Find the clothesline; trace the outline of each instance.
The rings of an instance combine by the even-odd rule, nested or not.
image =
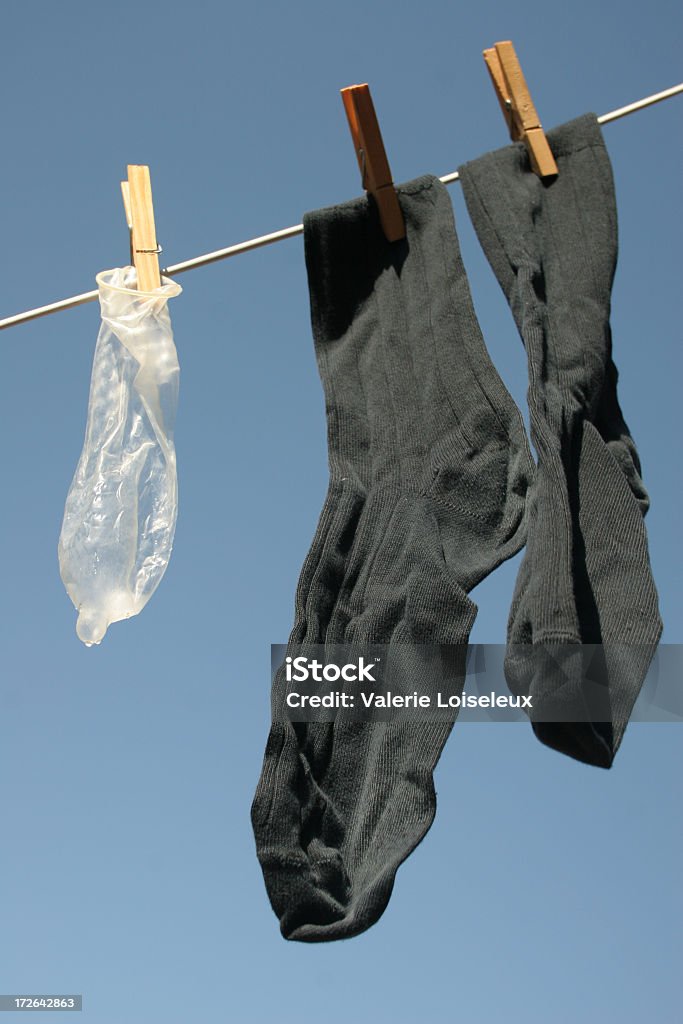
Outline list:
[[[258,248],[303,234],[303,224],[298,224],[169,266],[162,271],[163,275],[170,277]],[[50,314],[82,305],[97,299],[100,292],[96,289],[8,317],[0,320],[0,330],[36,319]],[[672,97],[683,92],[683,82],[672,87],[598,117],[598,123],[602,125],[618,119]],[[460,179],[457,171],[440,177],[440,181],[445,184],[451,184]]]

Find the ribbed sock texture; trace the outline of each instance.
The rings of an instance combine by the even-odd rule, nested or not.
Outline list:
[[[617,255],[617,212],[611,166],[596,116],[590,113],[547,133],[558,164],[559,177],[544,182],[531,172],[526,148],[519,142],[460,167],[464,196],[479,240],[509,302],[527,352],[531,433],[539,463],[530,499],[527,547],[517,581],[508,627],[507,679],[514,692],[530,693],[539,718],[555,703],[567,718],[573,705],[581,711],[575,722],[532,721],[541,741],[587,763],[610,767],[662,631],[643,518],[648,506],[637,452],[620,410],[609,320],[611,290]],[[603,685],[602,713],[586,713],[582,656],[560,649],[561,672],[547,655],[554,645],[579,644],[601,645],[598,693]]]
[[[520,549],[525,539],[526,491],[533,467],[520,415],[488,358],[474,313],[458,245],[450,200],[442,184],[425,176],[398,189],[407,229],[407,240],[389,245],[384,238],[373,201],[364,198],[305,216],[304,233],[315,349],[326,400],[330,473],[329,489],[312,545],[300,575],[290,644],[465,644],[477,611],[467,593],[500,563]],[[338,720],[326,723],[273,723],[252,811],[256,845],[270,899],[285,938],[307,941],[333,940],[361,933],[380,917],[389,899],[397,869],[429,829],[436,809],[433,772],[453,722],[363,722]]]

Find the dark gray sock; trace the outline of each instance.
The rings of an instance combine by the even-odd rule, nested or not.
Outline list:
[[[661,633],[657,596],[651,572],[643,517],[648,506],[636,449],[620,411],[609,321],[611,290],[617,256],[617,214],[611,166],[596,116],[590,113],[547,133],[559,167],[558,178],[544,182],[531,172],[525,146],[519,142],[460,167],[464,196],[478,237],[508,300],[528,354],[530,427],[539,465],[531,493],[527,548],[516,586],[509,623],[506,673],[512,690],[532,695],[540,722],[532,715],[535,731],[543,742],[585,762],[610,767]],[[590,652],[597,678],[587,681],[581,662],[564,644],[603,645]],[[562,670],[550,669],[552,650],[558,647]],[[565,721],[546,721],[554,701]],[[577,721],[566,721],[574,704]],[[592,710],[585,707],[590,690]]]
[[[329,490],[313,543],[299,579],[291,644],[466,644],[477,609],[466,594],[500,563],[521,548],[525,535],[525,491],[534,467],[518,411],[489,360],[474,313],[457,242],[450,199],[439,180],[425,176],[399,188],[408,239],[391,245],[384,240],[373,200],[361,199],[305,216],[305,246],[316,354],[326,399],[330,472]],[[427,832],[436,811],[433,771],[453,722],[354,722],[336,719],[333,723],[273,723],[252,811],[257,850],[269,895],[285,938],[320,942],[352,936],[374,924],[388,903],[396,870]]]

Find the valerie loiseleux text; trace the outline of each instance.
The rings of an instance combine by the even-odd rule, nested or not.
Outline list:
[[[416,691],[411,694],[398,694],[388,691],[381,693],[361,691],[358,695],[364,708],[418,708],[427,709],[432,707],[443,708],[532,708],[532,699],[528,696],[516,696],[496,695],[493,691],[487,695],[478,695],[468,694],[454,695],[438,692],[434,698]],[[324,695],[314,694],[302,694],[294,691],[287,694],[286,701],[289,708],[343,708],[352,709],[356,707],[356,695],[341,691],[332,691]]]
[[[357,695],[366,709],[412,708],[532,708],[532,700],[530,696],[497,695],[493,690],[487,695],[461,693],[457,695],[438,692],[435,697],[415,691],[411,693],[396,693],[389,690],[383,692],[361,691]],[[287,682],[313,680],[317,682],[344,680],[348,682],[376,681],[373,675],[374,665],[365,663],[364,659],[341,666],[311,661],[304,657],[296,658],[287,657],[285,673]],[[286,702],[289,708],[343,708],[352,709],[356,706],[356,696],[341,689],[324,694],[305,694],[295,691],[288,692]]]

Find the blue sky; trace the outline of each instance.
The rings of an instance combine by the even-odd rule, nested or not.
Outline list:
[[[313,355],[301,239],[295,239],[189,274],[171,308],[181,367],[181,401],[176,431],[181,507],[173,557],[162,584],[141,617],[112,627],[101,647],[86,651],[75,636],[75,614],[59,578],[56,549],[66,492],[81,448],[98,311],[94,304],[0,333],[0,439],[3,471],[0,684],[0,992],[83,992],[83,1019],[98,1024],[201,1021],[298,1022],[305,1013],[327,1024],[461,1020],[467,1024],[674,1021],[681,1006],[681,726],[632,724],[611,773],[588,768],[540,746],[526,725],[456,724],[437,771],[438,820],[401,871],[387,912],[372,930],[348,942],[316,947],[285,943],[267,901],[248,817],[268,729],[270,644],[287,640],[296,579],[315,527],[327,483],[323,400]],[[507,140],[481,55],[482,47],[512,37],[546,127],[588,111],[605,112],[680,81],[681,9],[674,2],[541,4],[361,3],[93,3],[4,0],[3,9],[2,316],[93,288],[96,272],[128,261],[119,187],[127,162],[151,166],[158,234],[168,264],[301,221],[304,211],[353,197],[361,187],[338,89],[369,80],[396,181],[446,172]],[[612,317],[622,405],[641,454],[652,506],[647,523],[667,642],[682,642],[680,548],[680,132],[683,97],[604,128],[616,177],[621,246]],[[458,185],[450,188],[478,315],[494,361],[523,409],[526,385],[524,353],[505,302],[469,226]],[[472,640],[502,643],[517,561],[502,567],[472,595],[480,609]]]

